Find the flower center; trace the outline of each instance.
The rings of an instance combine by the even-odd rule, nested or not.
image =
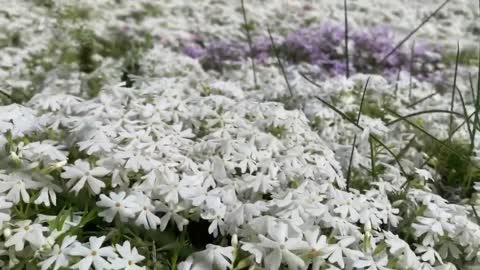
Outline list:
[[[91,252],[91,256],[96,256],[97,254],[98,253],[94,250]]]
[[[147,207],[144,207],[143,210],[146,211],[147,211]]]
[[[130,260],[129,259],[128,264],[129,266],[133,265],[133,262]]]
[[[121,204],[118,202],[116,202],[115,205],[115,207],[119,208],[120,206],[121,208]]]
[[[31,230],[30,229],[30,227],[31,226],[28,225],[24,226],[24,230],[27,231]]]
[[[315,249],[312,249],[310,252],[310,256],[315,257],[320,256],[320,251]]]

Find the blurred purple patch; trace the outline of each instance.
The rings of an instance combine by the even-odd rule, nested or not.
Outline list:
[[[386,25],[372,28],[353,31],[350,37],[350,61],[351,65],[349,68],[351,72],[374,73],[381,74],[390,78],[396,77],[398,70],[411,71],[413,76],[426,80],[439,80],[437,71],[442,69],[442,61],[441,48],[427,43],[416,43],[414,50],[413,63],[411,55],[410,48],[400,48],[391,55],[383,62],[380,62],[397,44],[392,30]],[[329,21],[320,26],[301,28],[288,34],[285,39],[275,37],[276,46],[287,63],[294,64],[306,62],[316,66],[327,74],[335,76],[346,74],[344,35],[344,27],[340,24]],[[204,68],[220,70],[226,65],[241,61],[252,56],[260,63],[265,64],[272,55],[272,45],[268,36],[254,38],[251,53],[247,44],[233,41],[213,41],[205,48],[196,43],[188,43],[183,50],[186,55],[200,60]]]
[[[396,44],[393,33],[389,27],[383,26],[376,27],[366,30],[361,30],[354,33],[352,37],[354,49],[352,57],[354,68],[363,72],[373,72],[379,69],[390,69],[394,68],[396,69],[405,64],[408,59],[405,54],[398,50],[388,57],[385,62],[381,63],[380,62],[386,55],[392,51]]]
[[[311,63],[319,63],[323,61],[335,59],[343,55],[343,27],[333,23],[328,22],[319,27],[315,27],[303,28],[288,34],[283,45],[285,51],[288,59],[293,62],[299,62],[303,61]]]
[[[257,37],[253,42],[252,50],[252,54],[258,62],[262,63],[266,63],[271,53],[271,51],[272,45],[270,40],[269,37],[264,36],[262,37]],[[274,38],[274,41],[276,45],[277,46],[281,45]]]
[[[203,47],[196,43],[188,43],[183,49],[183,53],[192,58],[197,59],[201,58],[206,54],[206,50]]]
[[[202,65],[205,69],[221,69],[223,64],[237,62],[243,60],[247,55],[248,50],[246,44],[222,41],[215,41],[206,46],[206,52],[205,56],[201,59]]]

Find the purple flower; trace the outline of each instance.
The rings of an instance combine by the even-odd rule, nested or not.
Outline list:
[[[442,59],[441,48],[440,46],[432,46],[432,44],[423,42],[419,43],[416,43],[413,52],[413,60],[411,54],[409,60],[412,61],[412,74],[419,78],[424,78],[430,81],[428,78],[434,78],[433,74],[441,68]]]
[[[441,48],[427,43],[419,43],[415,44],[413,61],[410,48],[399,48],[383,62],[383,58],[395,48],[396,42],[393,33],[387,25],[372,28],[354,31],[350,38],[350,72],[379,73],[390,78],[395,78],[399,70],[411,71],[413,76],[421,79],[438,80],[438,75],[432,76],[436,71],[441,70],[442,59]],[[318,70],[333,76],[341,75],[346,73],[344,38],[344,27],[340,24],[328,21],[322,25],[298,29],[288,34],[286,38],[275,37],[275,43],[288,64],[303,62],[307,62],[318,67]],[[268,36],[254,38],[251,52],[247,43],[231,41],[214,41],[204,47],[197,42],[188,43],[184,48],[183,52],[193,58],[199,59],[204,69],[213,69],[220,70],[227,65],[247,60],[251,55],[260,63],[265,64],[272,53],[272,44]]]
[[[228,62],[237,62],[245,58],[247,54],[248,49],[245,44],[223,41],[216,41],[209,44],[206,49],[206,55],[201,59],[202,65],[205,69],[221,69],[223,65]]]
[[[203,47],[196,43],[188,43],[183,49],[183,53],[187,55],[192,58],[197,59],[201,58],[206,54],[206,50]]]
[[[392,55],[388,57],[384,63],[380,62],[396,45],[393,34],[389,27],[382,26],[369,29],[370,30],[362,30],[354,33],[353,38],[354,50],[353,57],[354,67],[361,72],[371,72],[375,70],[386,68],[397,68],[405,64],[406,60],[407,60],[406,55],[399,50],[395,51]]]
[[[320,59],[326,59],[325,55],[329,55],[329,58],[336,58],[339,56],[339,52],[338,48],[343,45],[342,38],[344,31],[342,27],[332,23],[326,23],[319,27],[315,27],[303,28],[289,34],[284,43],[284,47],[290,60],[295,62],[304,61],[312,63]]]
[[[272,47],[271,41],[269,37],[264,36],[262,37],[258,37],[254,39],[252,46],[252,54],[255,58],[255,59],[261,63],[266,63],[266,61],[270,55]],[[274,37],[274,41],[277,47],[281,44],[276,42]]]
[[[305,61],[307,62],[311,62],[313,57],[319,50],[319,38],[317,34],[318,29],[310,28],[303,28],[289,34],[288,35],[285,40],[282,47],[283,47],[287,56],[290,61],[297,62]]]

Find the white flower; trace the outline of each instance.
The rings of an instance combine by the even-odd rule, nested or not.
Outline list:
[[[12,104],[5,106],[0,106],[0,132],[3,133],[7,131],[7,130],[11,130],[13,136],[22,136],[31,132],[39,129],[40,125],[38,122],[35,111],[31,109],[18,104]]]
[[[185,218],[178,214],[176,213],[185,210],[181,205],[174,205],[176,206],[168,205],[168,206],[160,202],[156,202],[156,209],[161,212],[162,212],[166,213],[161,217],[160,228],[161,231],[165,230],[166,226],[172,217],[173,219],[176,224],[179,231],[183,231],[183,226],[187,225],[189,223],[188,219]]]
[[[146,171],[149,171],[154,168],[159,163],[148,154],[143,151],[139,150],[126,150],[124,151],[115,153],[114,156],[115,159],[120,159],[124,160],[125,164],[125,168],[133,170],[134,172],[138,172],[141,168]]]
[[[63,150],[64,146],[59,145],[54,141],[46,140],[41,142],[35,142],[29,143],[25,145],[20,149],[21,153],[26,160],[38,161],[42,161],[46,165],[50,165],[57,162],[66,161],[67,159],[66,153]]]
[[[46,239],[42,232],[49,230],[48,229],[39,224],[32,224],[32,220],[23,220],[15,223],[16,228],[12,230],[15,233],[10,237],[9,237],[5,243],[5,247],[15,246],[15,250],[18,251],[23,250],[26,241],[30,243],[33,248],[40,248],[46,241]]]
[[[346,219],[351,222],[353,223],[358,221],[360,217],[359,212],[356,210],[362,205],[358,199],[352,196],[348,193],[338,193],[344,196],[337,197],[334,201],[340,206],[338,206],[332,211],[338,214],[340,214],[341,219]]]
[[[54,183],[54,178],[49,175],[42,175],[41,174],[39,183],[42,185],[39,196],[38,197],[34,202],[36,204],[43,204],[48,207],[50,206],[50,202],[54,205],[56,205],[56,193],[61,192],[62,188]]]
[[[474,189],[479,192],[480,192],[480,181],[478,181],[474,183]]]
[[[304,234],[306,242],[307,242],[310,247],[309,256],[312,257],[312,269],[315,270],[319,270],[321,266],[325,263],[325,260],[320,256],[321,254],[320,250],[326,248],[328,245],[326,236],[320,234],[320,230],[317,228],[313,228],[315,229],[311,229],[305,230]]]
[[[258,201],[254,203],[240,203],[234,208],[233,208],[231,212],[226,215],[225,221],[231,225],[237,227],[250,222],[255,216],[260,216],[262,212],[268,210],[268,208],[263,201]]]
[[[109,172],[108,170],[102,167],[96,167],[91,170],[90,165],[87,161],[80,160],[76,160],[73,166],[65,166],[64,169],[65,171],[60,176],[69,180],[66,185],[69,188],[77,194],[83,187],[87,183],[94,194],[99,194],[101,189],[105,187],[105,183],[95,177],[102,177],[108,174]]]
[[[222,183],[229,183],[228,175],[227,175],[225,167],[224,161],[217,156],[215,156],[210,159],[212,160],[206,160],[203,164],[199,165],[201,170],[202,168],[205,173],[206,177],[204,180],[205,183],[212,183],[213,187],[215,187],[215,182]]]
[[[430,180],[434,180],[431,174],[428,170],[415,168],[415,173],[421,177],[426,181]]]
[[[86,153],[90,155],[96,153],[101,153],[110,152],[111,150],[114,146],[114,144],[112,144],[110,139],[106,136],[104,132],[100,131],[96,131],[92,136],[87,139],[88,140],[78,142],[79,150],[83,151],[86,150]]]
[[[422,261],[427,262],[432,265],[434,265],[437,260],[440,264],[443,264],[442,258],[441,257],[434,248],[430,247],[426,247],[421,245],[415,244],[416,247],[415,252],[418,254],[422,254],[421,257]]]
[[[112,247],[101,247],[104,240],[105,240],[105,236],[100,237],[89,237],[89,246],[87,247],[83,245],[78,244],[71,248],[68,254],[72,256],[77,256],[84,257],[78,262],[70,267],[74,269],[85,270],[91,269],[90,268],[93,263],[94,268],[97,270],[109,269],[111,266],[105,258],[113,258],[117,256]]]
[[[288,225],[284,223],[278,223],[268,234],[273,238],[271,239],[259,234],[260,241],[259,246],[271,250],[264,259],[264,262],[267,269],[273,270],[279,268],[282,261],[286,262],[290,269],[305,268],[306,264],[302,259],[291,251],[306,251],[310,250],[308,243],[299,238],[289,238],[288,231]]]
[[[206,220],[211,221],[210,225],[208,228],[208,233],[213,235],[214,237],[218,237],[219,231],[223,236],[225,229],[225,224],[223,220],[223,213],[213,213],[207,212],[207,214],[203,213],[201,215],[202,218]]]
[[[128,172],[123,166],[123,162],[122,160],[118,160],[114,158],[106,158],[98,161],[97,164],[111,171],[112,175],[111,179],[111,183],[112,187],[122,186],[128,186],[129,183]]]
[[[420,263],[414,252],[410,248],[408,244],[397,236],[392,233],[387,231],[388,232],[384,232],[386,239],[387,246],[390,246],[390,251],[394,256],[398,258],[401,264],[414,269],[418,268]]]
[[[10,209],[13,205],[13,203],[6,201],[4,196],[0,196],[0,230],[2,227],[4,222],[6,221],[10,221],[11,217],[10,216]]]
[[[111,265],[112,269],[137,270],[142,270],[147,268],[135,265],[143,260],[144,260],[144,256],[140,255],[135,247],[131,248],[129,241],[125,241],[123,246],[119,245],[115,245],[117,252],[120,254],[121,258],[116,258],[111,261]]]
[[[258,193],[262,193],[264,194],[269,192],[273,190],[274,188],[279,186],[280,184],[277,179],[272,179],[271,175],[266,175],[259,173],[255,175],[247,175],[243,178],[244,184],[240,184],[242,189],[246,189],[251,188],[254,192]]]
[[[138,211],[139,206],[136,202],[137,198],[133,195],[126,196],[126,193],[122,191],[123,192],[118,193],[110,192],[110,198],[104,195],[105,194],[100,194],[101,201],[97,202],[97,206],[107,208],[109,208],[99,213],[99,216],[103,217],[107,222],[111,222],[118,213],[121,221],[126,222],[129,218],[133,218]]]
[[[442,212],[440,208],[433,204],[429,204],[426,212],[425,210],[424,216],[419,216],[416,218],[416,222],[411,225],[415,232],[416,237],[426,234],[422,242],[425,246],[432,245],[438,240],[439,236],[442,236],[446,234],[451,235],[455,232],[455,226],[451,223],[449,221],[451,214],[443,211]]]
[[[242,173],[246,173],[247,169],[251,172],[255,172],[257,168],[256,163],[258,153],[253,140],[251,140],[247,143],[238,143],[233,145],[235,149],[232,156],[233,158],[232,162],[239,167]]]
[[[13,173],[8,175],[0,174],[0,193],[4,193],[8,190],[5,198],[15,203],[19,203],[21,198],[25,203],[28,203],[30,199],[30,195],[28,194],[27,189],[35,189],[39,187],[39,183],[33,181],[29,175],[22,173]]]
[[[161,220],[158,216],[154,214],[155,208],[150,199],[142,193],[137,193],[139,194],[136,194],[138,206],[139,206],[139,210],[138,215],[135,221],[135,224],[139,225],[143,225],[146,229],[156,229],[159,224],[161,224]]]
[[[230,269],[232,265],[233,259],[233,255],[234,247],[224,247],[208,244],[205,250],[192,254],[187,260],[179,265],[179,270],[201,270],[214,269],[223,270]]]
[[[386,252],[381,252],[380,254],[376,255],[371,254],[367,255],[360,259],[356,260],[353,264],[354,267],[359,269],[372,270],[390,270],[390,268],[387,268],[388,260],[388,256]]]
[[[449,256],[451,256],[456,259],[460,258],[460,256],[462,252],[461,251],[455,243],[451,241],[446,240],[441,242],[440,247],[438,250],[439,255],[440,254],[442,258],[446,258]]]
[[[336,263],[343,269],[345,266],[345,258],[351,261],[355,261],[362,257],[363,253],[359,251],[347,248],[355,242],[355,238],[348,236],[340,240],[334,244],[321,249],[322,257],[326,258],[331,264]]]
[[[61,267],[67,267],[69,263],[68,257],[68,253],[72,247],[72,245],[76,240],[76,236],[66,236],[63,241],[60,247],[57,243],[48,255],[49,257],[38,264],[41,268],[41,270],[45,270],[50,268],[53,264],[53,270],[57,270]]]
[[[192,195],[192,191],[196,190],[200,183],[198,182],[196,177],[183,177],[180,181],[179,175],[170,169],[166,169],[160,172],[160,184],[154,188],[156,192],[164,197],[165,202],[174,204],[178,203],[180,198],[186,198]]]

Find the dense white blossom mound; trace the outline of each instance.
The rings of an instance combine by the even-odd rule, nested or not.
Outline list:
[[[82,5],[69,1],[39,0],[2,2],[0,26],[8,34],[0,34],[0,137],[0,269],[125,269],[234,270],[249,269],[436,269],[477,269],[480,264],[480,190],[478,106],[478,69],[463,61],[458,68],[448,64],[442,71],[444,82],[435,84],[411,76],[406,69],[398,72],[396,80],[372,74],[333,77],[319,76],[315,66],[304,63],[285,66],[285,76],[272,54],[256,67],[256,86],[249,58],[221,70],[205,70],[199,61],[181,53],[181,44],[201,36],[211,39],[243,39],[241,1],[82,1]],[[262,34],[268,24],[279,35],[327,18],[342,21],[343,1],[274,1],[244,2],[256,34]],[[355,28],[389,23],[399,36],[405,35],[440,4],[436,1],[351,1],[350,22]],[[478,38],[477,8],[475,1],[453,0],[418,33],[417,39],[444,43],[448,55],[457,38],[462,40],[462,48],[475,45]]]

